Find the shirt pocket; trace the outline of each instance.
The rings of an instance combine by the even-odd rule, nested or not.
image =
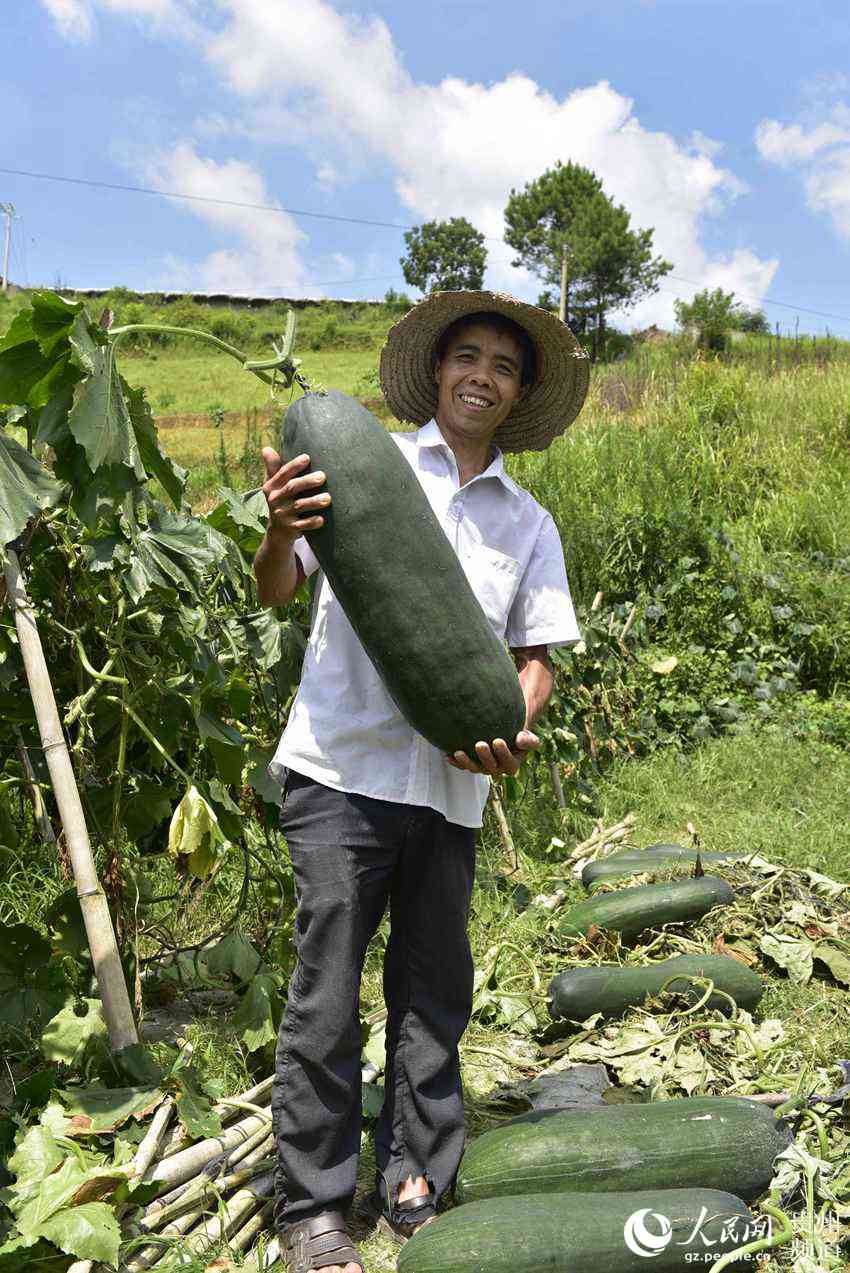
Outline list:
[[[520,562],[508,555],[480,543],[470,548],[465,555],[463,564],[471,587],[497,635],[503,638],[506,628],[507,618],[519,587],[522,571]]]

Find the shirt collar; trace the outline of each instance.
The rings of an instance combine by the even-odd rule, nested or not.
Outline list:
[[[498,479],[510,493],[519,496],[522,491],[505,470],[502,450],[493,442],[494,457],[488,466],[479,477],[492,477]],[[417,440],[417,448],[434,448],[441,447],[450,453],[451,449],[445,440],[434,417],[429,422],[418,429]]]

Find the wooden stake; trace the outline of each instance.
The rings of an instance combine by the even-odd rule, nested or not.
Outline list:
[[[16,728],[17,743],[16,747],[26,778],[26,791],[32,804],[34,817],[44,843],[51,845],[55,843],[56,838],[53,829],[27,749],[20,734],[20,730]]]
[[[514,862],[514,871],[519,867],[518,859],[498,787],[497,783],[491,779],[491,788],[494,810],[499,827],[501,837],[504,845]]]
[[[5,571],[8,599],[13,611],[21,651],[42,743],[60,816],[96,975],[112,1050],[116,1052],[138,1042],[138,1038],[107,900],[98,879],[79,794],[59,716],[33,608],[27,594],[17,552],[8,547]]]
[[[549,771],[559,810],[563,813],[566,811],[566,804],[561,777],[559,764],[557,760],[551,760],[549,763]]]

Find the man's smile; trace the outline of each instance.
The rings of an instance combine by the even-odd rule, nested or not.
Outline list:
[[[480,395],[467,392],[463,392],[458,394],[459,399],[467,406],[477,409],[485,409],[490,407],[494,404],[490,400]]]

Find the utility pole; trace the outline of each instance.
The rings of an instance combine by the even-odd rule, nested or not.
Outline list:
[[[11,235],[11,225],[15,210],[11,203],[0,203],[0,210],[6,215],[6,221],[4,253],[2,293],[6,296],[8,289],[8,275]]]
[[[568,250],[565,243],[562,251],[560,285],[559,317],[564,324],[567,320],[568,298]]]

